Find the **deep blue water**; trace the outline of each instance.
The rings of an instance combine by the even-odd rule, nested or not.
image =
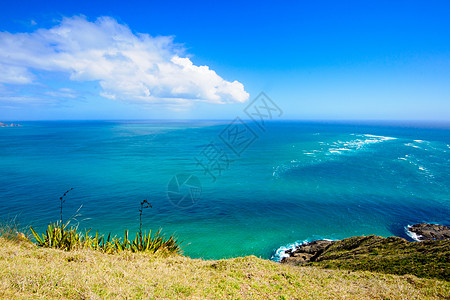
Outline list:
[[[192,257],[221,258],[253,254],[269,259],[279,247],[293,242],[322,238],[339,239],[356,235],[406,236],[404,226],[423,221],[450,225],[450,130],[448,125],[359,124],[316,122],[275,122],[267,124],[265,132],[247,122],[255,135],[253,139],[234,144],[235,153],[222,141],[228,121],[169,122],[100,122],[22,122],[23,128],[0,128],[0,219],[16,218],[20,223],[42,229],[49,223],[59,219],[59,197],[69,188],[75,188],[67,195],[63,210],[65,220],[77,213],[71,224],[79,224],[80,229],[88,228],[122,236],[125,228],[135,232],[139,225],[139,202],[147,198],[153,207],[144,210],[143,222],[146,229],[161,229],[168,234],[175,233],[186,245],[185,254]],[[173,178],[178,173],[179,191]],[[199,197],[198,183],[195,178],[201,183],[201,193]],[[198,162],[208,167],[209,174]],[[181,183],[192,175],[186,184]]]

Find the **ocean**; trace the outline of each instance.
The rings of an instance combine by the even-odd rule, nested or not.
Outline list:
[[[0,128],[0,220],[16,219],[20,224],[42,231],[48,223],[60,220],[60,197],[69,189],[74,188],[64,197],[63,217],[81,230],[88,229],[102,233],[123,236],[125,228],[134,233],[139,229],[139,210],[141,201],[148,200],[153,207],[143,210],[142,222],[145,230],[161,228],[166,235],[174,234],[183,242],[185,255],[195,258],[216,259],[250,255],[277,260],[277,249],[307,240],[344,238],[359,235],[399,236],[409,239],[404,229],[407,225],[422,222],[450,225],[450,124],[436,124],[372,122],[312,122],[288,121],[270,122],[262,129],[250,120],[229,121],[81,121],[19,122],[23,127]],[[240,132],[236,122],[246,132]]]

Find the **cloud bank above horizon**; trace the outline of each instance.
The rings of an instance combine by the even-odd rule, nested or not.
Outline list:
[[[183,45],[175,43],[173,36],[161,36],[153,37],[148,34],[133,33],[129,27],[119,23],[112,17],[101,17],[92,23],[84,17],[77,16],[63,18],[59,24],[49,29],[42,28],[30,33],[18,33],[0,32],[0,93],[0,98],[21,101],[40,101],[38,96],[20,94],[17,87],[26,86],[44,86],[40,74],[45,73],[57,74],[59,79],[78,82],[97,82],[100,87],[99,95],[109,99],[150,104],[166,104],[171,106],[188,105],[196,101],[221,104],[247,101],[249,97],[242,83],[235,81],[231,82],[225,80],[207,66],[196,66],[185,53]],[[73,98],[75,93],[66,87],[59,90],[51,90],[44,92],[47,98],[44,102],[61,98]]]

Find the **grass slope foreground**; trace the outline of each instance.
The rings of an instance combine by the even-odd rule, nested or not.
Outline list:
[[[316,267],[302,267],[280,264],[252,256],[217,261],[193,259],[174,254],[168,256],[167,253],[134,253],[126,250],[112,255],[89,249],[67,251],[45,248],[39,248],[23,239],[10,240],[0,236],[0,299],[227,299],[415,299],[450,299],[450,283],[434,279],[423,279],[411,275],[399,276],[357,271],[320,269]]]

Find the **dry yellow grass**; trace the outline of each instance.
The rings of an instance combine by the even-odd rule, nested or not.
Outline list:
[[[123,252],[119,254],[109,255],[90,250],[84,250],[68,252],[50,249],[41,249],[25,242],[15,242],[0,237],[0,299],[206,299],[398,299],[450,299],[450,283],[436,280],[420,279],[413,276],[400,276],[338,270],[327,270],[311,267],[298,267],[279,264],[253,256],[215,261],[192,259],[180,256],[170,256]]]

